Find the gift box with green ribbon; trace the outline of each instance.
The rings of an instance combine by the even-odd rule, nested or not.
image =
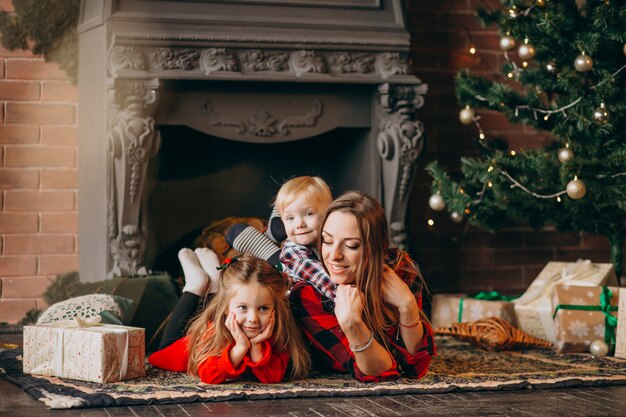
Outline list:
[[[543,269],[520,298],[514,300],[516,317],[520,329],[527,333],[536,337],[551,341],[555,346],[558,342],[557,335],[553,319],[554,307],[552,300],[553,290],[556,285],[563,285],[587,287],[598,287],[604,285],[617,286],[617,279],[612,264],[608,263],[594,263],[589,260],[579,260],[575,262],[549,262]]]
[[[617,315],[619,300],[619,287],[589,287],[571,286],[559,284],[554,287],[552,303],[554,307],[553,316],[557,338],[555,346],[559,352],[588,352],[592,342],[596,340],[603,340],[612,348],[616,344],[615,331],[617,323]]]
[[[496,317],[501,318],[516,326],[513,304],[510,301],[513,297],[502,295],[495,291],[490,292],[481,292],[473,296],[469,296],[465,294],[438,294],[433,296],[432,301],[432,307],[431,322],[434,328],[445,327],[450,327],[452,323],[459,322],[471,322],[490,317]]]

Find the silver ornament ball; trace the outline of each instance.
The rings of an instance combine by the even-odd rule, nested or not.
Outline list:
[[[536,54],[536,52],[535,47],[531,44],[523,43],[525,44],[520,45],[518,49],[518,54],[521,59],[526,60],[532,59]]]
[[[558,153],[558,159],[561,163],[565,163],[573,159],[574,155],[573,151],[569,148],[561,148]]]
[[[595,357],[601,358],[607,356],[609,352],[609,347],[607,343],[603,340],[596,340],[591,343],[591,344],[589,349],[591,354]]]
[[[571,199],[578,200],[584,197],[586,193],[586,187],[584,183],[579,179],[575,178],[575,179],[569,182],[566,187],[566,193]]]
[[[593,67],[593,62],[592,58],[584,54],[580,54],[582,55],[577,56],[575,60],[574,65],[577,71],[581,72],[585,72],[590,71]]]
[[[430,208],[435,211],[440,211],[444,210],[445,206],[445,202],[443,198],[440,194],[433,194],[429,199],[428,203]]]
[[[466,107],[462,109],[459,113],[459,119],[462,124],[467,125],[471,124],[474,120],[475,116],[475,112],[473,108],[466,106]]]
[[[604,103],[599,104],[601,105],[593,111],[593,120],[600,124],[604,124],[608,123],[609,119],[609,114]]]
[[[452,212],[450,215],[450,219],[455,223],[461,223],[464,219],[464,218],[463,214],[456,212]]]
[[[509,51],[515,48],[516,44],[516,42],[514,38],[508,35],[507,35],[500,38],[499,45],[501,49],[505,51]]]

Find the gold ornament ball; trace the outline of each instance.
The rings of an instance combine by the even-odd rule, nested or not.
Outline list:
[[[561,148],[558,153],[558,159],[561,163],[565,163],[573,159],[574,155],[573,151],[569,148]]]
[[[452,212],[450,215],[450,219],[455,223],[459,223],[463,222],[464,218],[463,214],[456,212]]]
[[[623,53],[626,57],[626,43],[624,43],[623,49]]]
[[[545,67],[548,73],[549,72],[551,74],[555,74],[557,71],[557,67],[556,63],[557,62],[551,61],[547,63]]]
[[[429,199],[428,203],[430,208],[435,211],[440,211],[444,210],[445,206],[445,202],[443,198],[440,194],[433,194]]]
[[[459,119],[462,124],[467,125],[471,124],[475,118],[475,114],[474,109],[468,106],[464,107],[459,113]]]
[[[604,103],[602,103],[599,105],[601,106],[593,110],[593,118],[596,122],[600,124],[604,124],[608,123],[609,119],[609,114]]]
[[[516,44],[516,43],[515,39],[511,36],[507,35],[500,38],[499,45],[501,49],[505,51],[509,51],[515,48]]]
[[[521,59],[526,60],[532,59],[536,54],[536,52],[535,47],[531,44],[523,43],[525,44],[520,45],[518,49],[518,54]]]
[[[585,72],[590,71],[593,67],[593,62],[592,58],[584,54],[580,54],[582,55],[577,56],[575,60],[574,65],[577,71],[581,72]]]
[[[595,357],[601,358],[607,356],[609,352],[609,347],[607,343],[603,340],[598,339],[592,342],[589,349],[591,354]]]
[[[584,183],[580,180],[574,179],[567,184],[566,188],[566,192],[568,196],[572,199],[577,200],[583,198],[586,193],[586,187]]]

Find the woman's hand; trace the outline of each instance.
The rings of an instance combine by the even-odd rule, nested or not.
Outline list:
[[[353,285],[338,285],[335,301],[335,308],[334,312],[340,326],[345,332],[345,327],[348,327],[356,325],[362,322],[362,316],[364,307],[363,304],[360,291]]]
[[[382,287],[383,299],[389,304],[395,307],[401,312],[417,308],[417,302],[413,294],[407,284],[403,282],[399,276],[388,266],[384,264],[383,269],[383,280]]]

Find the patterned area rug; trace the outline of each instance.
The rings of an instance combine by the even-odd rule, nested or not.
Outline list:
[[[121,406],[151,404],[181,403],[199,401],[222,401],[234,399],[261,399],[336,396],[354,396],[435,393],[465,391],[594,386],[626,384],[626,361],[613,358],[598,359],[586,354],[559,354],[546,350],[518,351],[494,353],[481,351],[468,344],[445,338],[437,339],[439,355],[431,364],[429,373],[419,381],[404,379],[382,383],[360,383],[347,376],[335,375],[316,375],[305,380],[270,385],[248,382],[237,382],[219,385],[208,385],[189,375],[162,371],[148,366],[145,378],[110,384],[103,384],[71,380],[54,377],[36,377],[22,373],[21,350],[13,349],[0,352],[0,371],[3,377],[20,386],[27,392],[51,408],[71,408]]]

